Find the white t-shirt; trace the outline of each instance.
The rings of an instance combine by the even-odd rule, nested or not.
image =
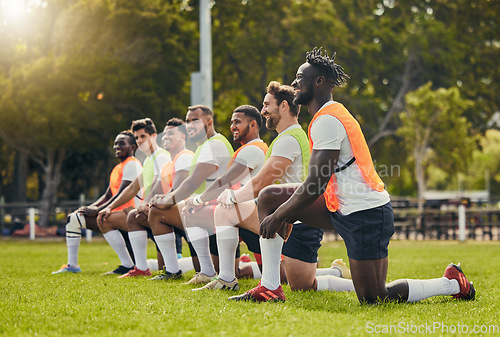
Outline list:
[[[140,162],[136,160],[131,160],[127,162],[123,168],[122,182],[123,181],[132,181],[138,177],[142,172],[142,166]]]
[[[343,215],[347,215],[354,212],[369,209],[383,205],[389,202],[390,198],[387,191],[376,191],[367,184],[356,162],[347,167],[347,168],[335,174],[337,182],[337,187],[335,192],[339,202],[339,207],[338,211]],[[344,126],[337,118],[330,115],[322,115],[315,120],[311,127],[311,136],[314,150],[340,150],[338,162],[338,167],[345,165],[353,156],[352,148]],[[325,104],[322,108],[334,102],[330,101]]]
[[[274,143],[270,157],[278,156],[286,158],[292,161],[292,163],[287,169],[281,178],[277,180],[282,184],[287,183],[301,183],[303,174],[302,159],[302,153],[300,145],[298,141],[293,135],[289,135],[282,136]],[[289,130],[294,129],[301,128],[300,124],[294,124],[283,131],[282,133]]]
[[[122,181],[134,181],[142,172],[142,166],[139,161],[134,160],[130,160],[124,165],[123,170]],[[133,198],[134,202],[134,207],[139,207],[141,200],[137,195]]]
[[[257,146],[245,146],[238,154],[234,161],[242,165],[247,167],[252,170],[247,174],[245,176],[241,181],[242,185],[246,184],[250,179],[257,175],[260,170],[264,164],[265,160],[265,154],[263,150]],[[262,142],[261,138],[258,138],[246,143],[249,144],[256,142]]]
[[[182,153],[177,159],[175,163],[174,170],[176,172],[183,170],[185,170],[189,171],[191,166],[192,160],[194,155],[191,153]]]
[[[208,186],[225,172],[230,156],[229,151],[225,143],[217,139],[212,140],[208,141],[203,144],[196,164],[203,163],[209,164],[217,166],[217,170],[211,175],[206,179]],[[212,137],[212,138],[216,136],[217,134]]]

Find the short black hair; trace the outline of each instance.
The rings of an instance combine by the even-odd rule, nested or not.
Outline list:
[[[193,106],[189,106],[188,109],[189,111],[193,111],[197,109],[201,109],[202,110],[204,115],[207,115],[213,118],[213,111],[208,107],[204,105],[195,105]]]
[[[125,130],[121,132],[117,135],[124,135],[128,137],[129,139],[129,144],[131,145],[135,145],[137,148],[137,144],[135,138],[133,134],[130,130]]]
[[[342,66],[334,62],[334,60],[337,52],[333,52],[332,57],[329,57],[327,52],[325,49],[324,54],[322,47],[318,48],[316,47],[311,51],[306,53],[306,62],[314,66],[319,70],[320,74],[324,76],[329,80],[330,80],[333,87],[340,87],[346,84],[348,79],[350,78],[344,71]]]
[[[167,121],[166,126],[172,126],[177,127],[179,131],[183,133],[186,137],[187,140],[187,133],[186,126],[184,121],[178,118],[171,118],[171,119]]]
[[[262,117],[258,109],[255,107],[251,105],[241,105],[236,108],[233,112],[234,113],[244,113],[244,114],[257,122],[259,129],[261,128],[262,124]]]
[[[282,85],[282,84],[276,81],[271,81],[268,85],[266,89],[267,93],[268,93],[274,96],[278,103],[278,105],[285,100],[288,104],[290,108],[290,111],[293,116],[298,116],[300,107],[294,103],[294,89],[290,86],[286,85]]]
[[[133,121],[131,126],[132,132],[134,132],[143,129],[150,135],[157,133],[156,127],[155,126],[153,122],[150,118],[143,118],[145,119],[141,119]]]

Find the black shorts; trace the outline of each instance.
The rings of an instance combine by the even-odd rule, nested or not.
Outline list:
[[[331,217],[332,223],[335,229],[344,240],[349,258],[356,260],[361,260],[380,259],[388,256],[388,247],[390,239],[394,232],[394,217],[391,202],[384,205],[370,209],[356,212],[344,216],[337,212],[331,213]]]
[[[303,223],[295,223],[288,239],[284,244],[282,250],[282,254],[287,257],[300,260],[301,261],[309,263],[317,263],[318,250],[321,246],[321,241],[323,237],[323,230],[311,227]]]
[[[247,246],[249,251],[250,251],[255,254],[261,254],[260,244],[259,240],[260,236],[257,234],[249,230],[243,228],[239,228],[239,235],[241,239]]]

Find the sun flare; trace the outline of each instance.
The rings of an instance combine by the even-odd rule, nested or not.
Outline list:
[[[5,0],[1,2],[2,7],[0,7],[2,14],[3,20],[8,21],[14,21],[19,19],[26,13],[25,2],[21,0]]]

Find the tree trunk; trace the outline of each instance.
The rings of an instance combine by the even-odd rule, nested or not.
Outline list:
[[[424,235],[425,231],[424,212],[424,204],[425,200],[424,195],[426,190],[425,169],[424,165],[425,147],[423,146],[418,147],[418,144],[414,151],[415,163],[415,173],[417,181],[417,188],[418,204],[416,221],[417,233]]]
[[[49,219],[52,214],[57,195],[57,191],[61,178],[61,172],[62,164],[65,158],[66,150],[57,151],[53,150],[47,150],[47,157],[43,166],[45,178],[45,183],[43,191],[40,209],[41,213],[39,223],[40,227],[47,227],[49,224]]]
[[[17,202],[25,202],[26,200],[27,185],[28,165],[28,155],[24,152],[20,151],[16,151],[15,160],[14,176],[11,187],[12,195],[12,201]]]
[[[395,114],[402,111],[404,107],[404,97],[412,88],[417,87],[413,80],[414,74],[418,71],[415,65],[415,58],[411,49],[406,60],[403,73],[401,77],[401,85],[384,117],[378,127],[377,133],[368,140],[368,146],[371,147],[381,139],[396,134],[396,129],[390,128],[389,123]]]
[[[423,163],[425,152],[419,151],[415,151],[415,171],[417,182],[418,209],[419,217],[423,214],[425,198],[424,197],[426,190],[426,184]]]

